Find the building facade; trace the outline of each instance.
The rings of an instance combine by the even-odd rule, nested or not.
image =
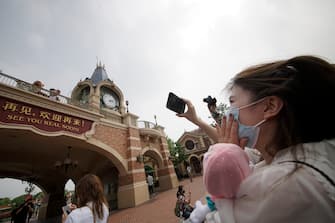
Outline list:
[[[203,164],[203,157],[205,153],[206,152],[207,152],[209,147],[214,143],[212,139],[210,139],[206,133],[202,130],[198,128],[192,131],[186,132],[186,130],[183,134],[177,141],[181,146],[185,153],[188,157],[187,161],[178,167],[179,172],[183,175],[187,175],[186,168],[190,164],[192,171],[193,174],[198,175],[202,174]]]
[[[111,209],[132,207],[149,200],[148,186],[146,180],[146,176],[149,172],[154,174],[158,189],[162,191],[176,187],[178,183],[172,162],[168,160],[169,152],[164,127],[147,121],[140,121],[138,116],[128,110],[128,104],[121,90],[108,76],[103,65],[98,64],[91,77],[77,83],[73,90],[70,98],[55,93],[54,89],[46,90],[40,82],[29,83],[0,72],[0,176],[24,180],[31,182],[39,186],[47,197],[47,205],[40,214],[41,218],[50,218],[61,215],[61,207],[65,204],[64,193],[64,185],[70,178],[75,184],[85,173],[93,173],[100,177],[104,185],[105,193]]]

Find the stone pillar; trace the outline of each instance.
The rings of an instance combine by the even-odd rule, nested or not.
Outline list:
[[[51,190],[52,192],[48,194],[49,196],[47,209],[46,216],[47,219],[52,219],[59,218],[60,215],[61,217],[63,213],[62,210],[62,206],[66,205],[66,203],[64,197],[64,182],[62,185],[62,183],[58,185],[57,185]]]
[[[144,165],[142,160],[137,158],[141,153],[141,147],[139,131],[137,128],[129,127],[128,132],[129,130],[129,145],[127,153],[128,161],[128,174],[119,177],[118,203],[118,208],[122,208],[133,207],[144,202],[148,200],[149,198],[148,186],[146,182],[146,178],[144,169]]]
[[[160,140],[160,153],[162,154],[163,160],[163,167],[158,170],[159,174],[159,182],[160,188],[162,191],[174,188],[178,186],[178,181],[177,177],[175,173],[174,167],[172,163],[169,159],[169,153],[167,141],[165,137],[161,137]]]
[[[168,190],[174,188],[178,186],[178,180],[176,174],[175,174],[173,166],[171,168],[167,169],[160,169],[159,172],[159,181],[160,189],[161,191]],[[172,172],[173,169],[173,174]]]
[[[125,183],[124,185],[120,185],[119,187],[118,194],[118,208],[120,209],[124,208],[133,207],[145,202],[145,201],[149,200],[149,197],[148,186],[145,180],[145,174],[143,173],[141,174],[134,174],[120,177],[119,182]],[[141,181],[135,182],[132,180],[138,178],[142,179]]]
[[[100,112],[100,89],[96,87],[95,87],[93,91],[93,94],[90,95],[90,99],[89,99],[91,106],[91,110],[98,113]]]

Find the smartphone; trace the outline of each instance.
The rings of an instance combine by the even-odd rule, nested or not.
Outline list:
[[[71,210],[69,206],[67,205],[66,205],[62,207],[63,213],[67,215],[69,215],[71,212]]]
[[[181,114],[185,112],[185,105],[186,105],[184,101],[173,93],[171,92],[169,92],[168,98],[166,106],[169,109],[179,114]]]

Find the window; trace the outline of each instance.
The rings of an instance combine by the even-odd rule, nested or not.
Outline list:
[[[189,150],[195,149],[194,148],[195,144],[194,143],[192,140],[187,140],[185,143],[185,147]]]

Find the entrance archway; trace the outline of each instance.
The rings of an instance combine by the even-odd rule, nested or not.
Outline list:
[[[154,148],[145,148],[142,153],[143,153],[143,158],[145,173],[147,177],[148,173],[152,175],[154,179],[154,183],[156,190],[159,190],[160,182],[159,184],[160,179],[159,170],[162,168],[163,164],[163,159],[160,153]]]
[[[191,156],[190,158],[190,162],[191,166],[196,174],[200,174],[201,172],[201,164],[199,159],[197,159],[199,158],[195,156]]]
[[[37,185],[42,189],[46,196],[47,210],[41,211],[42,217],[49,218],[57,217],[62,215],[61,207],[66,204],[66,200],[64,190],[66,182],[71,179],[75,182],[79,180],[85,173],[92,173],[98,175],[103,183],[107,198],[112,209],[117,209],[117,192],[119,175],[127,173],[123,162],[119,160],[117,152],[111,148],[103,145],[95,145],[91,142],[89,143],[84,140],[65,135],[55,136],[42,135],[35,132],[24,129],[9,129],[1,128],[0,131],[1,138],[0,143],[0,177],[7,177],[24,180],[28,177],[35,177],[30,181]],[[56,162],[66,160],[69,144],[71,148],[70,158],[78,162],[77,166],[66,169],[62,167],[57,167]],[[34,172],[32,176],[32,163]]]

